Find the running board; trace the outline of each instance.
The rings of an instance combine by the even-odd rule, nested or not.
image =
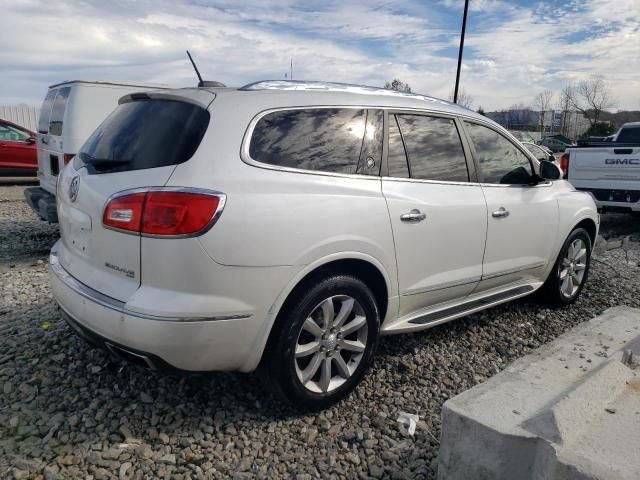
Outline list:
[[[530,285],[525,285],[508,290],[462,304],[427,314],[411,320],[407,323],[418,325],[423,325],[432,323],[449,317],[458,316],[466,312],[469,312],[497,302],[502,302],[509,299],[521,296],[534,290],[534,287]]]

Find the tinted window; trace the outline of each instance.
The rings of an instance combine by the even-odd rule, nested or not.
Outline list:
[[[64,116],[64,110],[67,105],[67,98],[69,98],[69,92],[71,91],[71,87],[65,87],[60,89],[59,89],[51,109],[51,118],[49,121],[49,133],[52,135],[62,135],[62,120]]]
[[[624,127],[620,132],[616,140],[617,142],[626,143],[640,143],[640,127]]]
[[[412,178],[442,181],[468,182],[469,178],[462,144],[454,120],[420,115],[397,115],[398,123],[401,130],[409,162]]]
[[[300,110],[281,111],[268,114],[259,120],[255,127],[250,145],[250,157],[257,161],[277,166],[311,170],[353,174],[357,171],[362,148],[366,122],[366,111],[361,109],[310,109]]]
[[[409,178],[409,173],[406,155],[400,131],[398,127],[395,115],[389,115],[389,128],[388,151],[387,164],[388,162],[388,173],[390,177]]]
[[[499,184],[530,184],[532,172],[529,159],[507,139],[493,130],[480,125],[464,122],[473,143],[483,176],[483,182]]]
[[[43,102],[40,112],[39,120],[38,125],[38,132],[44,134],[48,133],[49,127],[49,122],[51,113],[51,109],[53,101],[58,90],[49,90]]]
[[[142,100],[120,104],[88,139],[81,149],[78,157],[90,167],[89,171],[94,173],[126,171],[160,167],[183,163],[193,156],[201,141],[209,123],[209,113],[204,109],[189,103],[166,100]]]

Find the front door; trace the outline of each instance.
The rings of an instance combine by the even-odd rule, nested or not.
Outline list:
[[[467,296],[475,288],[481,277],[486,233],[486,206],[481,187],[475,180],[473,164],[468,165],[457,122],[453,118],[398,112],[388,114],[386,123],[388,130],[386,171],[383,171],[382,190],[387,202],[395,242],[400,298],[400,317],[432,305]]]
[[[533,183],[533,168],[531,160],[520,148],[496,130],[480,124],[465,121],[464,125],[478,165],[478,173],[487,204],[487,241],[483,265],[483,277],[477,291],[523,282],[543,281],[542,274],[548,263],[554,261],[552,254],[558,233],[558,205],[554,193],[555,188],[552,182]]]

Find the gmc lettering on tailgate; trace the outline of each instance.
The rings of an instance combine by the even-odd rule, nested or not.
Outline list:
[[[640,159],[636,158],[631,158],[633,159],[605,159],[605,164],[610,165],[640,165]]]

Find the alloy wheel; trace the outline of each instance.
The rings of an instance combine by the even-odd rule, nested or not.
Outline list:
[[[296,342],[294,359],[297,378],[306,389],[314,393],[327,393],[335,390],[345,383],[354,373],[362,361],[367,344],[368,332],[368,322],[363,308],[354,298],[346,295],[337,295],[327,298],[318,304],[304,322]]]
[[[584,279],[587,263],[587,246],[581,238],[575,238],[568,247],[559,267],[560,292],[567,298],[572,298],[578,291]]]

